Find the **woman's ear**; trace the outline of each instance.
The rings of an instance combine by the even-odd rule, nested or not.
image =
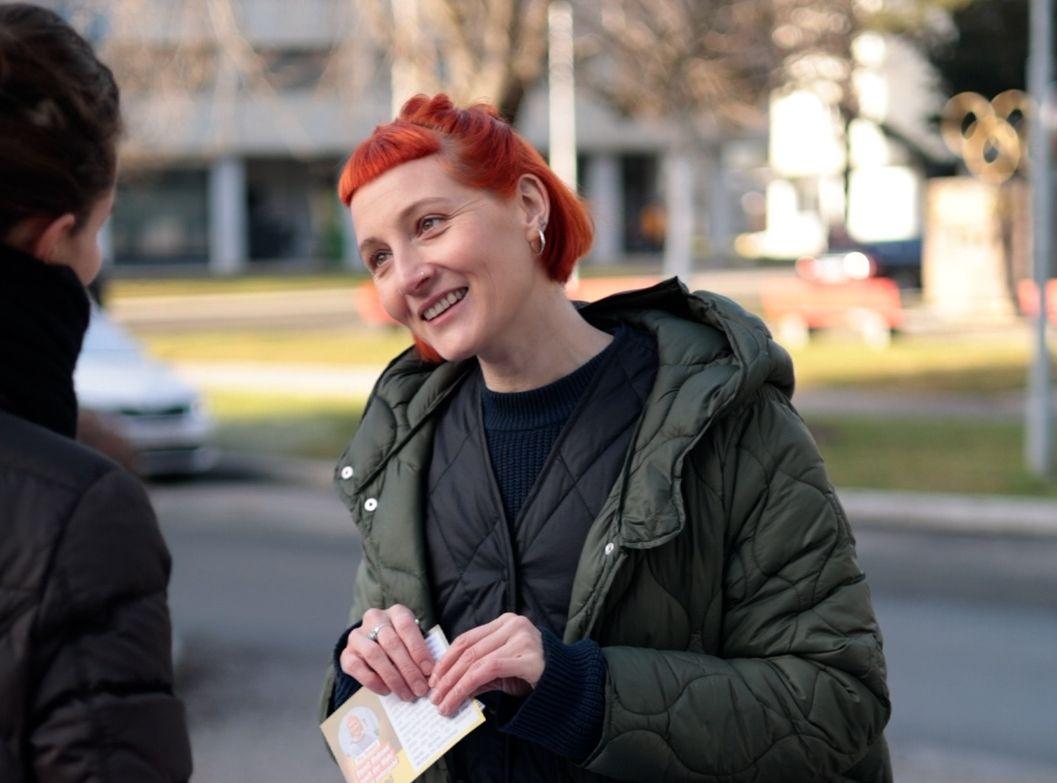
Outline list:
[[[77,223],[76,216],[72,213],[67,213],[37,227],[39,232],[35,239],[31,238],[29,244],[31,254],[43,261],[50,264],[64,264],[69,254],[70,245]]]
[[[542,181],[534,174],[522,174],[517,183],[517,199],[524,216],[526,232],[526,237],[536,243],[537,231],[548,225],[549,218],[550,201],[548,192]]]

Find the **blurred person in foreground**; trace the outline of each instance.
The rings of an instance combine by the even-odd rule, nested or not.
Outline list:
[[[792,363],[758,320],[722,296],[688,291],[677,279],[579,307],[567,300],[562,284],[591,244],[592,230],[586,210],[533,149],[486,105],[460,110],[442,95],[415,98],[355,150],[340,178],[339,195],[349,206],[363,257],[387,313],[410,329],[417,345],[391,362],[374,389],[360,426],[337,467],[337,485],[362,535],[364,559],[355,581],[350,628],[339,637],[323,711],[332,711],[360,686],[406,699],[427,696],[449,715],[467,698],[480,694],[489,719],[426,774],[428,781],[685,780],[764,781],[888,781],[891,775],[883,729],[890,714],[881,637],[848,525],[811,437],[791,405]],[[419,630],[439,623],[453,644],[433,666]]]
[[[73,441],[78,413],[72,375],[91,310],[84,286],[99,272],[98,233],[109,214],[113,200],[120,119],[118,90],[109,69],[97,60],[89,45],[54,12],[26,4],[1,4],[0,9],[0,584],[0,779],[7,783],[86,781],[183,781],[190,778],[191,760],[182,704],[173,694],[170,629],[166,595],[170,560],[148,500],[138,480],[105,458]]]

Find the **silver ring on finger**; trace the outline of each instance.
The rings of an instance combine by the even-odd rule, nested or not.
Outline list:
[[[389,623],[380,623],[372,628],[367,635],[367,639],[372,642],[377,642],[378,636],[381,630],[386,627],[389,627]]]

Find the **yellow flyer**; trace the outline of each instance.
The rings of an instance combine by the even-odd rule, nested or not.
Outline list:
[[[446,752],[485,720],[480,702],[470,700],[451,718],[442,717],[427,696],[407,703],[395,695],[379,696],[363,687],[320,726],[347,783],[410,783]],[[435,661],[439,659],[448,646],[442,630],[436,625],[426,636],[426,643]]]

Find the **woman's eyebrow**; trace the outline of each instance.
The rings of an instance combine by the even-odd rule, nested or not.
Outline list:
[[[446,204],[448,200],[444,197],[435,196],[431,197],[426,197],[414,202],[407,206],[398,213],[398,220],[404,220],[411,214],[418,211],[423,208],[435,204]]]
[[[425,207],[435,204],[439,205],[448,203],[448,199],[444,197],[433,196],[420,199],[408,205],[401,209],[397,216],[397,222],[403,222],[410,215]],[[381,243],[381,240],[373,237],[368,237],[358,244],[362,255],[365,248],[373,243]]]

